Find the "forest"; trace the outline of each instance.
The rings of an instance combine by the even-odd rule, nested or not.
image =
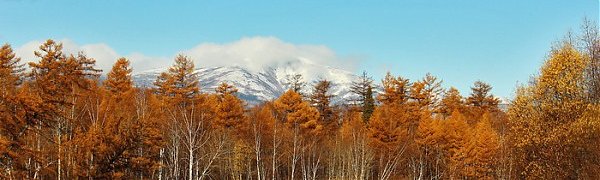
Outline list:
[[[390,72],[381,81],[381,92],[375,95],[375,82],[365,72],[351,88],[358,98],[341,104],[331,104],[330,81],[322,80],[309,85],[296,75],[289,89],[277,99],[251,106],[236,96],[236,87],[223,83],[212,92],[201,92],[193,61],[185,55],[177,55],[172,66],[157,78],[153,87],[135,87],[128,58],[119,58],[103,79],[101,70],[95,69],[95,60],[83,54],[64,54],[61,42],[46,40],[34,54],[39,58],[25,65],[7,43],[0,48],[0,173],[3,179],[276,179],[600,179],[600,47],[600,35],[596,24],[585,22],[577,33],[569,33],[561,40],[552,45],[538,72],[525,84],[519,85],[507,109],[500,108],[498,98],[491,94],[492,85],[477,80],[464,98],[456,88],[443,88],[441,78],[428,74],[421,79],[411,80]]]

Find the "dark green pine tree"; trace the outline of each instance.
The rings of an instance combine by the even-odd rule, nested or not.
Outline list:
[[[353,82],[352,86],[351,87],[351,91],[359,96],[358,99],[358,103],[355,105],[358,105],[363,113],[362,116],[363,121],[367,122],[371,116],[374,110],[374,104],[375,102],[373,96],[373,79],[367,75],[366,70],[358,80],[357,82]]]
[[[369,120],[374,111],[375,106],[375,102],[373,97],[372,86],[370,85],[366,87],[368,88],[367,89],[362,111],[363,111],[362,117],[365,122]]]

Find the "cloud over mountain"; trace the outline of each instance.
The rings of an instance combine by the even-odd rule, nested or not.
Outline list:
[[[344,58],[337,55],[334,51],[327,47],[322,45],[312,45],[294,44],[286,42],[274,37],[252,37],[248,38],[243,38],[237,41],[223,44],[208,43],[204,43],[187,50],[181,52],[188,55],[198,62],[202,66],[240,66],[248,69],[257,71],[266,67],[279,66],[284,66],[297,63],[306,64],[315,64],[336,67],[346,69],[353,69],[355,60],[350,58]]]

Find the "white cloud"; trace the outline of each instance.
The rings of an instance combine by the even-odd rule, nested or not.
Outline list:
[[[31,41],[17,48],[15,48],[15,54],[23,60],[21,61],[25,63],[30,62],[37,61],[38,58],[34,55],[34,51],[39,50],[39,46],[41,45],[41,41]]]
[[[79,47],[75,46],[74,50],[69,50],[69,52],[76,52],[80,51],[83,52],[89,57],[96,59],[96,65],[100,68],[106,71],[108,71],[112,66],[116,60],[119,56],[112,48],[105,44],[87,44],[89,45],[84,45]]]
[[[208,43],[200,44],[188,50],[181,51],[181,53],[190,57],[195,60],[196,65],[202,67],[225,66],[239,66],[244,67],[252,71],[259,71],[266,67],[286,67],[286,73],[299,73],[307,76],[306,79],[326,78],[323,74],[324,70],[322,66],[328,66],[353,71],[356,63],[356,59],[338,56],[334,51],[327,47],[322,45],[301,45],[284,42],[277,38],[273,37],[247,37],[234,42],[222,44]]]
[[[301,64],[305,66],[318,65],[324,65],[353,71],[356,60],[351,58],[339,57],[334,51],[327,47],[322,45],[300,45],[284,42],[274,37],[248,37],[234,42],[221,44],[209,43],[203,43],[189,49],[178,52],[190,57],[194,60],[197,67],[232,66],[239,66],[244,67],[252,71],[259,71],[265,67],[271,67],[297,65]],[[124,56],[130,60],[135,71],[141,71],[153,68],[166,67],[172,64],[175,53],[170,57],[158,57],[148,56],[138,52],[131,53],[127,55],[120,55],[112,48],[106,44],[102,43],[80,45],[68,39],[58,40],[63,43],[65,53],[72,53],[83,52],[89,57],[96,59],[99,68],[108,71],[117,58]],[[43,41],[32,41],[23,45],[16,49],[16,54],[26,61],[36,61],[39,59],[33,55],[34,51],[38,50]],[[299,67],[297,70],[303,74],[310,74],[314,70]]]
[[[102,43],[80,45],[69,39],[56,40],[63,44],[63,54],[77,54],[78,52],[82,52],[87,55],[87,57],[95,59],[97,67],[105,71],[105,72],[109,71],[116,60],[121,57],[125,57],[131,61],[132,67],[136,70],[143,70],[151,68],[168,66],[170,62],[168,58],[160,57],[152,57],[146,56],[140,53],[132,53],[128,55],[119,55],[116,51],[106,44]],[[15,53],[22,58],[24,62],[30,62],[37,61],[40,59],[34,55],[34,51],[40,51],[39,46],[45,41],[31,41],[15,49]]]

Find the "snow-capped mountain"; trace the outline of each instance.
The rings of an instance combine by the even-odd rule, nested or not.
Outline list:
[[[289,75],[297,74],[301,74],[306,85],[303,90],[303,93],[309,93],[312,89],[312,85],[322,78],[332,82],[332,86],[330,91],[333,96],[333,103],[338,103],[350,98],[354,95],[350,91],[351,84],[358,77],[350,72],[345,70],[311,64],[303,64],[303,66],[312,66],[310,67],[296,68],[298,64],[287,64],[289,65],[274,67],[266,67],[261,70],[254,71],[238,66],[229,66],[215,67],[199,68],[195,70],[199,78],[201,91],[206,92],[214,92],[216,87],[221,83],[225,82],[238,88],[238,96],[250,104],[256,104],[260,102],[276,99],[288,89],[285,84]],[[167,70],[167,68],[160,68],[139,72],[133,74],[133,78],[137,86],[152,87],[154,82],[159,74]]]

